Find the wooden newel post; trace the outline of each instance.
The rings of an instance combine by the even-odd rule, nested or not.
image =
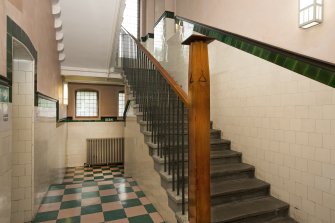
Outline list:
[[[189,73],[188,77],[189,83],[188,89],[189,107],[189,176],[188,199],[189,223],[209,223],[211,219],[210,180],[210,80],[208,58],[208,50],[207,45],[214,40],[204,36],[196,35],[192,35],[182,43],[186,45],[190,45],[189,54]]]

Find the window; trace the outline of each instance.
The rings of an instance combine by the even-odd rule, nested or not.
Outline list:
[[[126,5],[124,10],[122,26],[131,34],[136,38],[139,38],[139,19],[140,11],[139,0],[126,0]],[[128,58],[134,58],[137,56],[136,55],[130,40],[127,36],[122,30],[119,37],[119,57]]]
[[[125,93],[123,92],[119,92],[118,99],[118,115],[119,117],[123,116],[123,115],[125,108]]]
[[[139,36],[139,0],[126,0],[126,6],[124,11],[123,18],[122,26],[136,38],[140,37]]]
[[[98,117],[98,93],[97,91],[87,90],[78,90],[80,91],[76,91],[76,117]]]

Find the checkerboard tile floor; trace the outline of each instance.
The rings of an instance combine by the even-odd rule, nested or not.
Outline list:
[[[135,181],[131,178],[123,178],[123,166],[106,166],[89,168],[84,167],[68,168],[66,174],[63,184],[51,185],[48,192],[44,198],[33,223],[41,222],[50,223],[100,223],[104,222],[117,223],[161,223],[163,220],[155,208],[145,196]]]
[[[82,167],[70,167],[66,169],[66,172],[64,178],[64,183],[79,183],[85,181],[98,181],[103,180],[112,179],[116,177],[123,177],[124,170],[123,166],[119,165],[120,166],[104,166]]]

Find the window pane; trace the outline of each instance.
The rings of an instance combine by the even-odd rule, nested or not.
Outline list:
[[[126,0],[126,6],[124,11],[123,18],[122,26],[136,38],[138,38],[138,32],[139,8],[138,0]]]
[[[98,94],[97,92],[87,91],[77,91],[76,94],[76,116],[79,117],[94,117],[98,116],[97,108],[98,104]]]
[[[125,93],[119,93],[118,104],[118,109],[119,107],[118,112],[118,116],[123,116],[123,115],[125,108]]]

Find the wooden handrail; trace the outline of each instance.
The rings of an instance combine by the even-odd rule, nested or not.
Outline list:
[[[123,27],[122,28],[135,42],[142,51],[148,58],[153,64],[155,67],[167,81],[174,91],[180,98],[182,100],[186,107],[189,107],[189,102],[188,97],[186,93],[177,83],[171,76],[163,67],[151,54],[136,38]]]

